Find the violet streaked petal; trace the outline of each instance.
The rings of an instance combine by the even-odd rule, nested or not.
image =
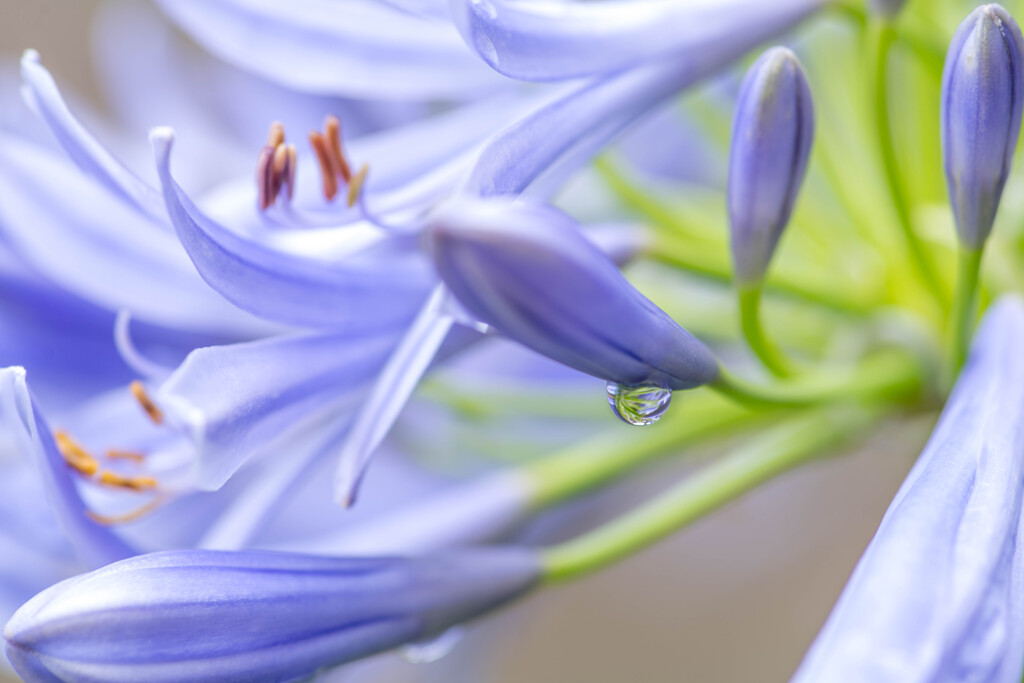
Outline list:
[[[427,294],[432,279],[428,268],[421,261],[408,259],[388,267],[378,263],[351,263],[335,264],[282,252],[241,236],[208,218],[191,202],[172,177],[169,167],[173,133],[165,129],[157,129],[150,135],[170,216],[180,239],[203,278],[219,293],[242,309],[269,320],[311,328],[388,329],[411,319]]]
[[[1019,681],[1024,670],[1024,504],[1024,359],[1019,352],[1019,341],[1024,335],[1024,301],[1007,297],[989,309],[976,336],[969,358],[930,440],[893,501],[828,620],[797,673],[795,681],[860,680],[884,683],[964,680]]]
[[[610,0],[598,3],[543,0],[451,0],[452,14],[466,42],[496,71],[516,79],[535,81],[562,80],[622,70],[655,59],[691,60],[702,61],[705,53],[733,49],[733,45],[745,46],[742,51],[771,35],[784,31],[826,4],[826,0],[638,0]]]
[[[461,552],[410,559],[382,558],[333,558],[265,552],[178,551],[133,558],[54,586],[26,603],[4,629],[9,658],[29,682],[51,679],[173,682],[298,680],[319,670],[391,649],[407,642],[436,636],[451,626],[490,611],[530,590],[540,580],[540,558],[530,550],[512,549]]]
[[[515,341],[568,366],[617,384],[629,386],[653,384],[669,389],[687,389],[713,381],[720,371],[716,359],[703,345],[633,287],[609,258],[583,236],[575,222],[562,212],[543,205],[511,202],[503,199],[465,200],[447,206],[432,217],[428,237],[433,259],[444,282],[469,312]]]
[[[665,101],[730,63],[776,32],[761,26],[753,28],[739,40],[724,41],[713,50],[705,50],[682,62],[678,60],[654,64],[594,79],[582,84],[566,85],[547,102],[498,133],[485,143],[464,187],[465,193],[485,196],[499,194],[519,194],[529,189],[533,196],[547,198],[555,192],[569,174],[585,164],[627,126]]]
[[[444,310],[444,299],[450,296],[443,285],[438,285],[419,314],[399,342],[383,367],[368,396],[356,415],[351,428],[340,450],[335,488],[335,501],[346,507],[352,505],[361,480],[375,450],[384,439],[444,342],[455,320]]]
[[[160,7],[201,45],[231,64],[302,92],[343,95],[371,99],[409,100],[457,97],[502,86],[502,79],[472,57],[449,22],[420,18],[367,0],[348,0],[342,4],[323,0],[293,0],[286,6],[272,0],[159,0]]]
[[[61,287],[110,310],[129,309],[138,320],[192,331],[241,336],[268,332],[272,327],[231,306],[201,281],[173,234],[155,228],[152,220],[136,212],[53,153],[10,136],[0,135],[0,183],[5,201],[0,202],[0,228],[6,241],[36,270]]]
[[[756,284],[763,280],[778,242],[788,222],[805,174],[814,134],[814,112],[810,89],[804,71],[795,54],[783,46],[768,49],[751,67],[741,85],[733,122],[728,184],[728,203],[731,233],[731,249],[737,283],[742,287]]]
[[[369,556],[387,554],[421,554],[445,549],[492,542],[511,530],[529,515],[534,487],[533,482],[519,472],[503,471],[451,485],[411,500],[399,502],[388,509],[367,516],[332,533],[301,540],[286,539],[287,546],[279,544],[274,546],[284,549],[338,556]]]
[[[351,333],[298,334],[194,351],[153,396],[169,421],[184,430],[198,449],[197,484],[202,489],[217,489],[248,457],[273,447],[284,447],[281,441],[320,424],[327,416],[338,416],[345,407],[355,403],[373,377],[380,371],[400,335],[400,330],[374,335]]]
[[[70,469],[58,452],[49,427],[31,397],[22,368],[14,367],[0,370],[0,419],[23,445],[36,461],[54,515],[82,562],[91,567],[97,567],[135,554],[134,550],[108,528],[97,523],[88,516],[86,507],[70,474]]]
[[[941,125],[945,173],[958,234],[963,245],[970,249],[980,249],[991,231],[1018,139],[1024,108],[1024,37],[1014,19],[998,4],[989,4],[974,10],[961,25],[954,36],[948,51],[943,75]]]
[[[150,217],[157,220],[156,225],[166,225],[166,213],[160,193],[121,164],[87,131],[68,109],[52,76],[41,64],[39,54],[29,49],[21,59],[21,69],[24,86],[23,93],[32,108],[42,117],[68,155],[82,170],[96,179],[117,196]]]

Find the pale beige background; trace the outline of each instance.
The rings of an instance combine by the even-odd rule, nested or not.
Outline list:
[[[480,625],[453,655],[433,665],[408,665],[391,655],[340,676],[339,680],[378,681],[492,681],[500,683],[563,681],[592,683],[682,681],[783,681],[790,675],[827,614],[918,449],[926,432],[919,423],[915,428],[892,426],[852,456],[814,465],[778,481],[638,557],[600,575],[545,592]],[[12,70],[23,48],[37,47],[61,84],[88,96],[96,90],[88,43],[88,23],[94,0],[0,0],[0,58]],[[671,480],[673,468],[661,469],[633,487],[635,491],[654,490]]]

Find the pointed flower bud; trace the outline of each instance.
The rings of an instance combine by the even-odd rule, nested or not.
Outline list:
[[[688,389],[711,382],[719,375],[718,363],[708,349],[638,291],[628,282],[611,260],[579,231],[579,227],[570,217],[550,207],[498,199],[466,200],[442,208],[432,219],[428,232],[429,245],[440,276],[468,311],[512,339],[563,364],[614,383],[627,386],[656,385],[666,389]]]
[[[943,78],[941,120],[945,173],[959,239],[965,247],[976,251],[982,247],[991,230],[1019,134],[1024,100],[1024,39],[1016,22],[1000,5],[990,4],[978,8],[969,15],[956,32],[947,53]]]
[[[442,633],[455,624],[481,614],[525,592],[539,580],[540,564],[535,553],[517,549],[460,552],[412,559],[388,558],[349,559],[266,552],[175,551],[134,557],[58,584],[39,594],[19,609],[4,630],[8,656],[25,681],[75,680],[188,682],[301,680],[320,670]]]
[[[776,47],[768,50],[751,66],[742,83],[733,123],[728,182],[728,205],[731,227],[731,244],[736,278],[740,286],[756,284],[763,279],[778,241],[788,221],[805,174],[814,132],[814,110],[810,91],[805,74],[796,56],[786,48]]]

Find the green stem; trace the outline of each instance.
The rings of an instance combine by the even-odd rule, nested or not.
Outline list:
[[[625,427],[607,430],[584,442],[571,446],[559,453],[522,467],[530,480],[533,491],[530,501],[535,509],[543,508],[598,486],[653,459],[676,451],[681,447],[725,433],[735,433],[738,428],[757,424],[769,418],[773,413],[755,413],[713,394],[704,394],[686,405],[679,415],[669,414],[656,425],[639,430]]]
[[[741,329],[751,349],[757,356],[768,370],[778,377],[789,377],[795,374],[795,368],[792,362],[785,354],[765,333],[760,320],[760,305],[764,286],[760,283],[753,286],[740,286],[738,290],[738,300],[740,315]]]
[[[768,290],[846,313],[864,314],[872,311],[877,302],[876,292],[864,290],[863,283],[858,286],[840,281],[824,274],[820,276],[802,270],[780,269],[771,273],[766,284]],[[656,234],[645,255],[655,260],[719,282],[728,283],[732,281],[733,271],[724,242],[718,250],[695,240],[689,241],[662,234]]]
[[[950,359],[950,381],[954,381],[965,360],[973,328],[981,260],[983,253],[982,249],[971,249],[960,246],[958,253],[958,272],[950,323],[951,346]]]
[[[822,450],[839,445],[865,427],[874,418],[863,410],[821,411],[794,419],[759,436],[735,452],[706,467],[665,493],[623,517],[567,543],[550,548],[543,553],[544,577],[547,582],[562,581],[603,568],[662,539],[767,481],[790,469],[819,457]]]
[[[879,147],[885,176],[892,202],[914,266],[919,276],[941,306],[948,300],[942,283],[927,251],[914,230],[908,201],[898,168],[889,117],[887,79],[889,50],[895,38],[895,32],[889,22],[880,22],[872,26],[869,34],[874,44],[874,58],[872,75],[873,91],[873,107]]]
[[[799,406],[841,400],[874,400],[897,401],[919,394],[922,388],[923,370],[919,359],[904,351],[887,351],[878,353],[847,369],[818,374],[790,382],[770,385],[755,384],[738,377],[723,367],[720,376],[710,387],[733,399],[750,406]]]

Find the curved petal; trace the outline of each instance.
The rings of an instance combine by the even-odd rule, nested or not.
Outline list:
[[[155,229],[151,220],[137,213],[51,153],[13,137],[0,135],[0,183],[5,201],[0,202],[0,230],[22,258],[52,282],[73,293],[110,310],[128,309],[138,320],[186,330],[242,336],[264,333],[272,328],[238,310],[209,289],[196,274],[173,234]]]
[[[566,176],[584,164],[628,125],[669,98],[724,67],[776,32],[770,25],[757,24],[736,39],[719,41],[712,49],[702,50],[684,60],[671,60],[595,79],[582,84],[567,85],[548,102],[493,136],[484,146],[464,188],[466,192],[485,196],[493,194],[517,194],[528,190],[536,196],[547,197],[560,187]]]
[[[39,54],[29,49],[21,59],[21,68],[24,85],[23,93],[32,108],[42,117],[70,157],[82,170],[96,179],[117,196],[150,217],[158,221],[157,225],[166,225],[166,214],[160,194],[110,155],[107,151],[78,121],[67,107],[50,73],[41,65]]]
[[[352,96],[370,99],[436,99],[461,96],[502,86],[502,79],[472,57],[449,22],[419,18],[378,3],[356,0],[339,3],[326,0],[294,0],[286,5],[270,0],[159,0],[162,9],[200,44],[229,63],[300,91]]]
[[[90,518],[66,464],[58,452],[49,428],[30,396],[23,369],[15,367],[0,371],[0,417],[23,443],[25,448],[36,459],[50,504],[61,527],[83,562],[91,567],[98,567],[134,555],[135,551],[108,528],[97,523]]]
[[[373,335],[348,333],[291,335],[246,343],[195,350],[162,386],[154,398],[169,420],[184,430],[199,450],[197,482],[201,489],[218,489],[249,456],[272,448],[286,449],[296,433],[323,428],[325,419],[339,416],[343,408],[355,402],[367,384],[381,369],[400,334],[399,329],[388,333]]]
[[[432,277],[423,259],[398,260],[393,253],[386,263],[349,263],[333,265],[320,260],[292,255],[242,237],[202,214],[175,182],[169,169],[173,132],[158,128],[150,135],[169,213],[180,239],[203,278],[217,291],[241,308],[269,320],[311,328],[386,329],[411,319],[427,294]]]
[[[795,681],[859,680],[896,683],[959,680],[1018,681],[1024,670],[1024,477],[1024,364],[1018,341],[1024,334],[1024,303],[1019,298],[1003,299],[988,311],[976,337],[969,358],[930,441],[894,499],[829,618],[796,675]]]
[[[369,395],[360,408],[341,449],[336,476],[335,500],[346,507],[352,506],[360,482],[374,452],[383,440],[443,344],[455,320],[443,308],[444,299],[449,296],[443,285],[439,285],[434,292],[386,362]]]
[[[375,654],[414,640],[432,637],[454,625],[497,608],[535,587],[541,576],[539,555],[521,548],[462,551],[420,558],[330,558],[267,552],[180,551],[141,556],[56,585],[25,604],[4,628],[10,658],[21,674],[47,671],[65,680],[146,681],[295,681],[314,675],[318,670]]]
[[[789,29],[828,0],[612,0],[604,2],[559,2],[548,0],[450,0],[454,19],[468,45],[496,71],[516,79],[535,81],[562,80],[621,70],[655,59],[703,59],[702,54],[728,44],[752,45],[773,34]]]

